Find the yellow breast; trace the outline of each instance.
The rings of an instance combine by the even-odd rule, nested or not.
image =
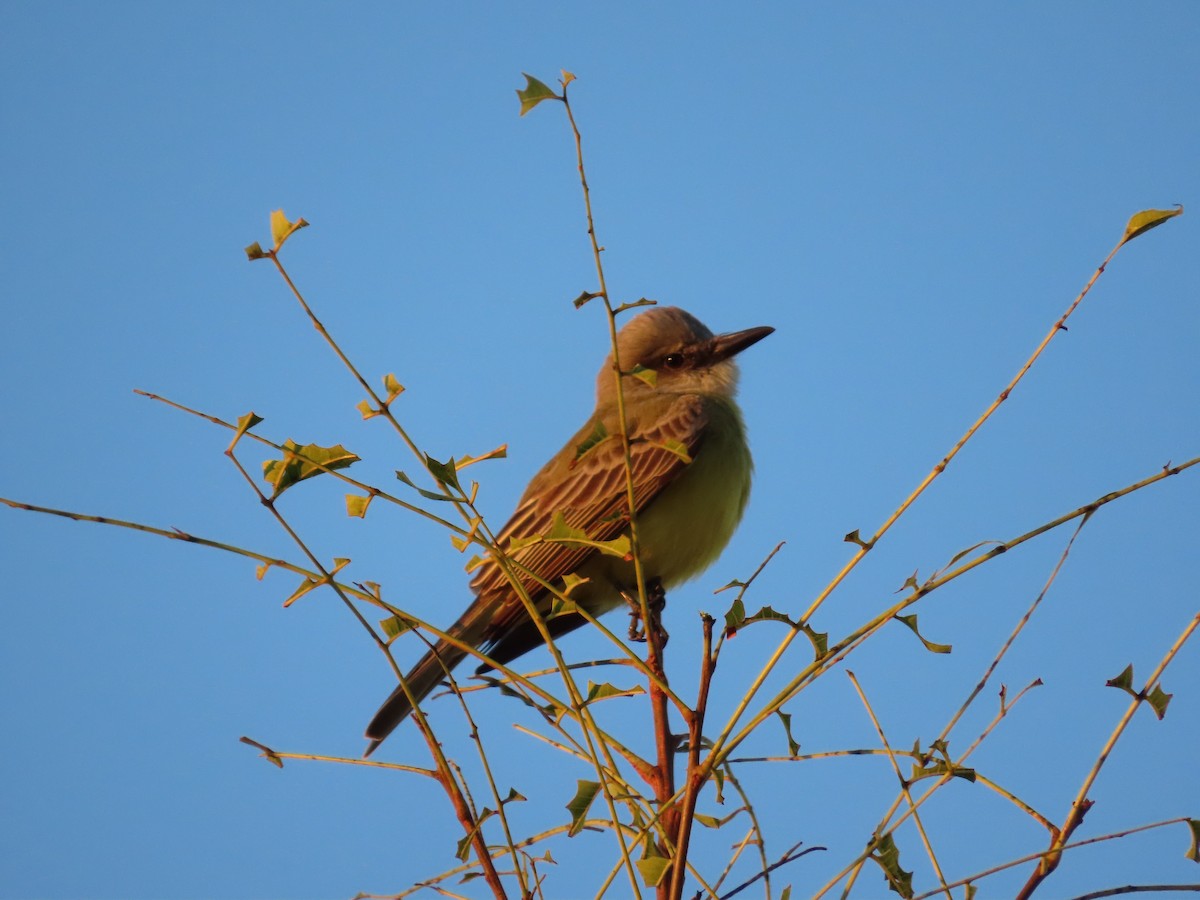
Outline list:
[[[686,469],[638,516],[638,530],[643,570],[647,578],[659,577],[668,588],[697,576],[715,560],[726,546],[741,518],[749,497],[752,462],[740,413],[731,401],[712,398],[706,400],[708,420],[703,440]]]

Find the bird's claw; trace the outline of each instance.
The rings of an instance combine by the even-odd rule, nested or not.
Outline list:
[[[651,621],[651,627],[655,628],[659,638],[660,645],[666,645],[669,635],[661,625],[661,613],[666,605],[666,593],[659,578],[654,578],[646,583],[646,595]],[[646,635],[642,615],[640,600],[636,594],[625,591],[621,592],[629,607],[631,619],[628,632],[628,639],[633,642],[646,642]]]

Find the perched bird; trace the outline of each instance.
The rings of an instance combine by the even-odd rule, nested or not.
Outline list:
[[[653,307],[631,319],[618,331],[617,344],[631,451],[637,533],[644,579],[668,589],[701,573],[723,551],[742,515],[749,496],[752,463],[740,410],[734,400],[739,375],[734,356],[775,330],[764,326],[717,336],[682,308]],[[627,532],[629,503],[612,354],[608,356],[597,378],[596,407],[587,423],[531,480],[509,522],[497,536],[498,546],[505,549],[514,541],[548,533],[557,516],[595,541],[611,540]],[[574,573],[587,580],[571,590],[570,599],[596,617],[638,593],[632,561],[568,543],[534,542],[507,554],[539,579],[521,575],[522,583],[541,614],[548,614],[554,596],[539,581],[561,587],[563,577]],[[488,559],[469,584],[477,598],[447,632],[503,665],[543,643],[542,635],[496,560]],[[442,639],[405,677],[410,691],[419,702],[468,654]],[[367,726],[368,757],[410,712],[412,704],[398,686]],[[553,639],[586,624],[579,613],[565,613],[546,620]]]

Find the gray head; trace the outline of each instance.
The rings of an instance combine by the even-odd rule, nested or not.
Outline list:
[[[642,379],[626,375],[623,379],[623,390],[627,396],[645,392],[706,394],[732,398],[736,391],[738,372],[733,356],[773,332],[773,328],[765,326],[717,336],[694,316],[677,307],[653,307],[631,319],[618,331],[617,342],[621,367],[626,374],[638,366],[656,371],[655,385],[651,386]],[[612,356],[610,352],[597,378],[597,402],[602,404],[616,399]]]

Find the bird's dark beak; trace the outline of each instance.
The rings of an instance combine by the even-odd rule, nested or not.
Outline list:
[[[775,329],[769,326],[760,326],[740,331],[719,335],[713,338],[711,342],[711,357],[713,362],[718,362],[732,357],[771,334]]]

